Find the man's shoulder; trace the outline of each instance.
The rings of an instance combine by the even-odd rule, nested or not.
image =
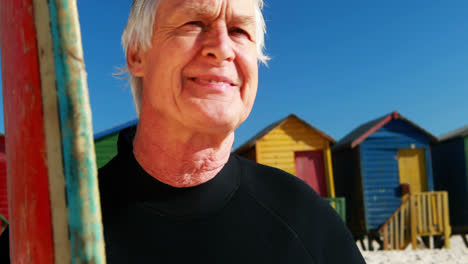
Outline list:
[[[107,182],[108,179],[113,177],[115,175],[119,175],[122,170],[122,162],[118,160],[120,160],[120,159],[119,155],[116,155],[107,163],[102,167],[98,169],[98,178],[100,183],[103,182],[101,183]]]
[[[308,185],[296,176],[279,169],[259,164],[238,156],[239,163],[243,171],[242,179],[244,189],[259,203],[282,221],[298,238],[302,242],[304,246],[314,258],[317,263],[338,263],[346,259],[351,263],[364,263],[360,255],[353,239],[342,220],[328,202],[319,195]],[[334,251],[335,246],[342,249],[343,256],[336,255]]]
[[[119,164],[119,160],[122,158],[117,154],[109,161],[103,166],[98,169],[98,175],[104,175],[108,173],[111,173],[117,170],[118,170]]]
[[[127,170],[126,161],[121,158],[123,157],[117,155],[102,167],[98,169],[98,175],[99,189],[101,198],[102,206],[106,206],[106,200],[113,200],[118,198],[118,197],[122,198],[125,191],[125,185],[127,181],[128,183],[126,172]]]
[[[335,225],[342,225],[341,221],[334,210],[325,199],[318,194],[307,184],[299,178],[291,174],[280,169],[256,163],[252,161],[239,157],[238,159],[242,169],[242,185],[245,191],[255,200],[290,225],[298,229],[312,229],[316,226],[322,226],[327,223]],[[304,219],[308,224],[304,225]]]

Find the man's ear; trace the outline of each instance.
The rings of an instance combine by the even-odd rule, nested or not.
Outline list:
[[[139,47],[135,46],[132,46],[128,48],[126,56],[128,71],[134,76],[139,77],[143,77],[144,73],[145,62],[145,58],[144,54]]]

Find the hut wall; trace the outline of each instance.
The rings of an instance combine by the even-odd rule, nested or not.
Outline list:
[[[444,190],[448,191],[449,199],[449,204],[450,220],[452,228],[456,232],[457,229],[465,229],[465,232],[468,231],[468,185],[466,151],[466,141],[460,138],[441,143],[433,147],[432,151],[434,172],[434,185],[437,190]]]
[[[397,156],[398,156],[398,149],[405,149],[416,148],[425,150],[426,171],[428,190],[432,190],[433,186],[432,167],[431,162],[429,140],[426,136],[404,121],[396,119],[391,121],[371,135],[360,144],[360,151],[361,171],[364,201],[364,207],[366,218],[367,230],[376,230],[388,219],[399,206],[401,202],[399,171]]]
[[[114,133],[99,139],[95,141],[95,148],[97,167],[100,168],[109,162],[117,153],[117,145],[118,137],[119,133],[117,132],[115,133]]]
[[[254,146],[247,150],[243,152],[237,153],[237,154],[250,160],[256,162],[256,147],[254,144]]]
[[[337,151],[333,151],[333,168],[335,184],[335,192],[337,197],[345,197],[346,201],[346,222],[348,227],[355,236],[358,236],[366,231],[365,224],[362,189],[362,184],[360,175],[359,148],[357,147],[353,149],[350,148]]]
[[[257,162],[266,165],[276,167],[295,175],[295,166],[294,151],[321,150],[329,148],[329,143],[319,134],[312,129],[306,126],[298,120],[294,118],[290,118],[281,125],[273,130],[257,141],[256,148],[256,154]],[[331,162],[324,153],[324,162]]]

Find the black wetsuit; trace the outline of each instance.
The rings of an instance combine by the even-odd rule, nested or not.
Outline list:
[[[365,263],[349,232],[335,211],[305,183],[296,177],[278,169],[261,165],[232,154],[223,169],[211,180],[199,186],[187,188],[175,188],[158,181],[145,172],[139,165],[132,154],[132,131],[121,131],[118,145],[119,151],[117,156],[99,171],[99,176],[107,259],[108,264],[129,263],[252,263],[258,264],[287,263],[339,264],[350,263]]]

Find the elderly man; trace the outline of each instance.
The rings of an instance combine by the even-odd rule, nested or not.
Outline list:
[[[134,0],[123,40],[132,89],[139,114],[139,123],[136,131],[128,130],[122,132],[119,137],[117,156],[99,171],[107,260],[111,263],[364,263],[354,241],[334,210],[307,185],[297,178],[277,169],[260,165],[231,154],[235,130],[247,117],[252,107],[257,90],[258,74],[258,61],[265,62],[267,58],[263,53],[264,22],[261,14],[262,0]]]

